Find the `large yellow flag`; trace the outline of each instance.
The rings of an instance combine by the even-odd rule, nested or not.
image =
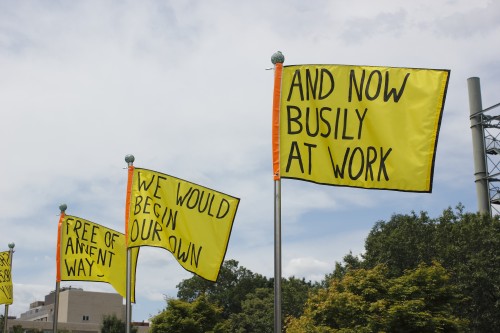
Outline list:
[[[57,264],[59,281],[82,281],[105,282],[111,284],[122,297],[126,298],[126,252],[125,235],[114,230],[78,217],[67,215],[62,216],[60,244],[59,249],[61,258]],[[135,302],[135,270],[139,248],[132,249],[131,258],[131,302]]]
[[[6,251],[4,252],[0,252],[0,304],[13,304],[13,287],[11,273],[11,264],[10,251]]]
[[[216,281],[225,256],[236,211],[239,203],[239,199],[172,176],[149,170],[132,167],[133,176],[129,179],[128,216],[126,229],[128,247],[147,246],[160,247],[170,251],[179,263],[187,270],[211,281]]]
[[[421,192],[431,192],[435,157],[438,135],[449,77],[449,70],[337,65],[297,65],[299,66],[283,66],[279,112],[279,148],[274,147],[275,157],[275,175],[322,184],[366,188]]]

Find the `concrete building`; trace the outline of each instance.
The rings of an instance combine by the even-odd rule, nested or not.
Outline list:
[[[58,330],[73,333],[99,333],[104,315],[114,315],[119,319],[125,322],[126,310],[122,297],[118,294],[113,293],[93,292],[85,291],[79,288],[61,288],[59,295]],[[44,301],[37,301],[30,304],[29,310],[21,314],[19,319],[11,320],[8,321],[9,332],[13,332],[12,328],[16,325],[22,326],[25,331],[32,330],[42,331],[45,333],[51,333],[53,329],[53,320],[55,297],[55,292],[46,295]],[[137,325],[140,333],[146,333],[149,327],[142,325]]]

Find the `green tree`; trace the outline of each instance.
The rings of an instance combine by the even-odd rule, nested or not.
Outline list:
[[[241,305],[241,311],[239,312],[230,314],[229,319],[217,327],[216,332],[272,332],[274,327],[274,287],[267,287],[265,288],[257,288],[252,292],[247,294]],[[282,310],[283,318],[302,315],[310,291],[316,287],[310,282],[306,282],[305,279],[299,279],[294,277],[286,278],[282,278]]]
[[[126,331],[126,323],[120,319],[114,314],[110,315],[104,315],[103,318],[101,325],[101,333],[125,333]],[[133,333],[137,333],[138,329],[135,327],[131,327],[131,332]]]
[[[177,285],[178,290],[177,297],[181,300],[188,302],[195,300],[201,295],[206,295],[208,301],[216,304],[222,308],[222,317],[226,319],[233,313],[238,313],[242,310],[241,305],[246,296],[258,288],[272,287],[272,282],[262,275],[254,273],[244,267],[240,267],[238,261],[232,260],[226,260],[223,264],[216,282],[212,282],[199,277],[195,275],[192,278],[184,280]]]
[[[190,303],[197,299],[201,295],[205,295],[207,301],[222,310],[220,321],[214,328],[214,332],[264,332],[274,327],[274,279],[268,279],[245,268],[238,265],[236,260],[228,260],[223,265],[216,283],[204,280],[196,276],[183,281],[177,286],[179,301]],[[292,277],[282,280],[282,303],[283,317],[292,316],[299,316],[303,313],[304,305],[310,291],[317,286],[302,279]],[[186,312],[178,314],[178,318],[186,316]]]
[[[242,312],[231,314],[225,326],[225,332],[244,333],[250,332],[261,333],[273,333],[274,329],[274,291],[270,288],[258,288],[252,293],[248,294],[246,298],[242,303]]]
[[[192,302],[187,302],[182,300],[172,299],[168,299],[166,309],[151,319],[151,333],[175,333],[179,332],[188,333],[199,333],[212,332],[216,324],[221,321],[221,309],[213,304],[209,303],[204,295],[201,295]]]
[[[459,318],[453,314],[454,307],[458,302],[456,288],[450,281],[450,275],[439,263],[435,262],[429,266],[421,264],[414,270],[406,271],[404,275],[392,280],[388,293],[390,304],[388,308],[385,326],[388,332],[413,332],[417,333],[436,332],[461,332],[467,322]]]
[[[335,262],[335,267],[332,273],[325,275],[325,279],[316,285],[326,289],[334,279],[339,280],[344,277],[348,270],[355,269],[363,268],[365,266],[365,262],[359,258],[355,256],[350,252],[349,254],[345,255],[342,262]]]
[[[378,265],[371,269],[356,269],[350,270],[342,277],[338,279],[332,279],[328,288],[322,288],[310,295],[304,313],[300,318],[290,318],[287,324],[287,333],[321,333],[340,332],[344,333],[393,332],[460,332],[465,322],[452,314],[452,305],[455,301],[453,287],[448,283],[449,278],[445,269],[435,262],[432,266],[421,265],[415,270],[407,271],[400,277],[391,277],[387,265]]]
[[[303,313],[306,302],[311,291],[312,291],[319,286],[313,284],[309,281],[308,283],[304,278],[300,279],[293,277],[282,279],[282,305],[283,317],[293,316],[298,317]],[[274,288],[269,288],[273,294],[274,292]]]
[[[364,266],[369,268],[381,263],[387,264],[391,276],[401,276],[406,269],[413,269],[423,262],[429,264],[437,257],[436,242],[436,222],[430,218],[426,212],[421,212],[419,216],[413,211],[411,215],[397,214],[393,215],[389,222],[381,221],[377,222],[370,232],[365,242]]]
[[[373,323],[368,322],[370,318],[379,318],[386,309],[385,303],[381,301],[382,295],[386,295],[388,288],[386,276],[388,269],[384,266],[380,265],[371,270],[360,269],[349,271],[341,278],[332,279],[328,287],[320,289],[309,297],[303,315],[298,318],[289,318],[287,325],[287,333],[354,332],[378,332],[378,330],[372,330]]]
[[[408,269],[413,269],[423,262],[428,264],[436,260],[450,273],[450,283],[457,287],[456,292],[462,301],[454,305],[454,313],[459,317],[468,319],[470,332],[500,332],[500,218],[476,213],[463,213],[463,206],[459,205],[455,210],[448,208],[438,218],[430,219],[426,213],[405,215],[394,215],[389,222],[378,222],[368,236],[365,244],[364,265],[369,268],[381,263],[387,264],[392,276],[398,276]]]
[[[449,208],[440,218],[438,233],[439,259],[442,263],[452,274],[452,282],[458,287],[463,299],[457,308],[457,313],[468,318],[470,322],[470,330],[476,332],[500,332],[500,221],[497,216],[492,218],[488,215],[455,213]]]

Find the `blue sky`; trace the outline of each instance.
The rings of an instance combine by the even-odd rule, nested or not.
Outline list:
[[[437,150],[432,194],[405,193],[324,186],[298,181],[282,180],[283,275],[320,280],[350,251],[357,255],[363,252],[364,239],[376,221],[390,219],[392,214],[426,210],[434,217],[461,202],[467,211],[477,210],[466,78],[480,76],[484,108],[500,101],[500,3],[486,0],[412,1],[282,1],[198,1],[0,1],[0,143],[2,184],[0,188],[0,244],[16,243],[13,272],[15,300],[8,313],[17,316],[55,287],[55,250],[59,204],[67,203],[69,213],[123,232],[126,182],[125,155],[134,153],[136,166],[166,173],[241,198],[226,258],[238,260],[240,265],[271,278],[273,274],[273,186],[271,152],[271,117],[273,78],[271,55],[280,49],[286,57],[285,64],[341,64],[450,69],[451,73]],[[137,282],[137,303],[133,307],[133,320],[145,320],[165,307],[164,296],[175,297],[177,284],[190,276],[165,250],[144,248],[139,258]],[[62,283],[91,290],[113,291],[106,283]]]

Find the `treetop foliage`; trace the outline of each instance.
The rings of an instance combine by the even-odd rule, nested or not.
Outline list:
[[[500,222],[499,218],[473,213],[465,213],[462,204],[453,209],[449,208],[436,218],[431,218],[426,212],[392,215],[389,221],[377,221],[365,240],[365,251],[361,257],[348,253],[321,282],[316,283],[293,277],[282,279],[282,305],[285,331],[289,333],[370,332],[500,332]],[[273,332],[274,295],[273,290],[274,280],[252,272],[233,260],[226,260],[223,265],[216,284],[195,276],[178,284],[178,299],[168,299],[165,310],[152,319],[152,333],[185,332],[234,332],[238,333],[255,332],[262,333]]]

